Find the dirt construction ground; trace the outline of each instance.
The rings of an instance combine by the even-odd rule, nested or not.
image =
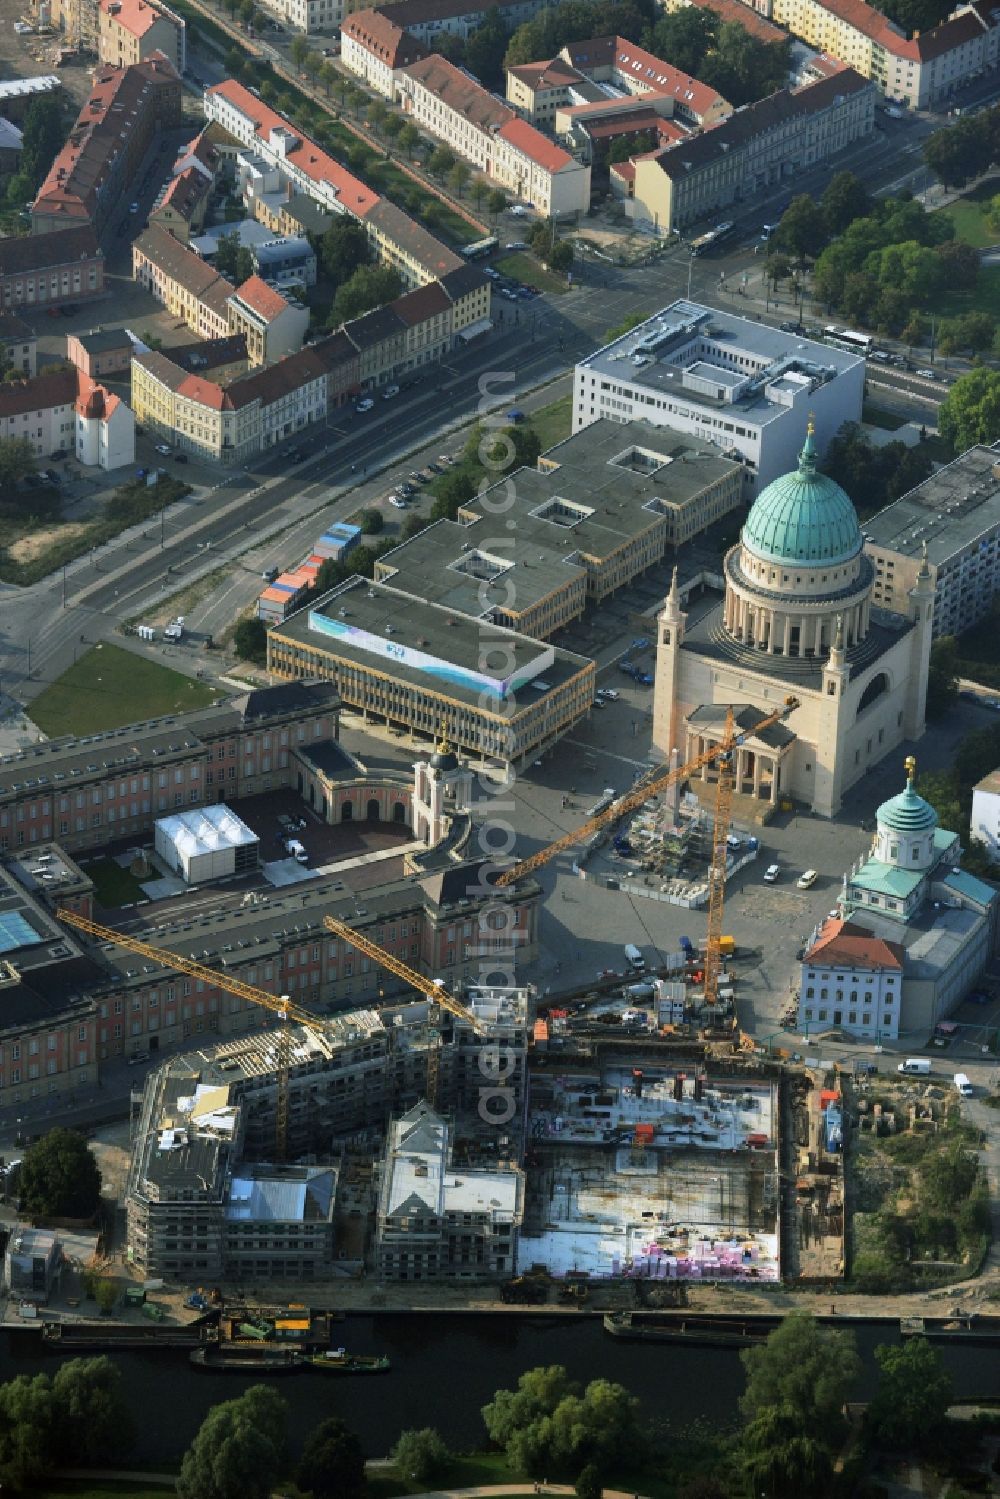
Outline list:
[[[22,19],[33,25],[34,15],[30,5],[19,0],[0,0],[0,80],[58,73],[69,100],[74,114],[90,92],[90,75],[97,58],[92,55],[82,61],[57,70],[56,62],[62,39],[54,34],[48,37],[33,35],[20,36],[14,32],[14,23]]]

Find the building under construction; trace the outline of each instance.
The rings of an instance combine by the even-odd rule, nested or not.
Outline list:
[[[778,1280],[780,1271],[777,1083],[768,1079],[714,1076],[697,1063],[664,1059],[635,1066],[620,1060],[538,1073],[532,1076],[528,1120],[529,1145],[526,1210],[519,1245],[519,1268],[543,1263],[553,1275],[583,1274],[594,1280],[622,1277],[640,1280]]]
[[[448,1159],[470,1163],[484,1178],[494,1170],[505,1184],[521,1155],[529,994],[525,989],[472,989],[464,998],[476,1026],[425,1001],[381,1010],[359,1010],[290,1030],[285,1161],[277,1160],[279,1048],[277,1031],[248,1035],[172,1059],[148,1078],[137,1120],[126,1196],[129,1258],[147,1276],[208,1279],[267,1278],[290,1281],[319,1278],[339,1268],[359,1267],[376,1248],[358,1228],[371,1220],[376,1169],[391,1119],[429,1096],[448,1124]]]

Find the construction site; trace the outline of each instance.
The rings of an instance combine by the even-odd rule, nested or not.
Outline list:
[[[633,1066],[626,1062],[563,1073],[533,1073],[530,1086],[527,1197],[520,1242],[519,1269],[542,1263],[556,1276],[583,1274],[592,1280],[628,1278],[643,1280],[691,1279],[775,1281],[780,1277],[778,1162],[778,1083],[753,1077],[717,1077],[698,1064],[663,1061]]]

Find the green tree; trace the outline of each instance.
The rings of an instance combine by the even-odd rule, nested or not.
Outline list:
[[[588,1463],[581,1471],[576,1480],[574,1488],[578,1499],[602,1499],[603,1489],[600,1472],[594,1463]]]
[[[981,118],[973,117],[961,120],[936,132],[925,140],[923,150],[924,161],[946,186],[956,187],[963,186],[968,180],[984,171],[992,159],[992,143],[984,126],[988,123]]]
[[[289,49],[289,53],[292,61],[298,69],[302,67],[306,57],[311,50],[310,46],[304,35],[298,33],[292,39]]]
[[[499,8],[493,5],[486,13],[477,29],[466,41],[464,62],[466,67],[491,91],[502,91],[504,86],[503,61],[509,38],[509,34],[503,22]]]
[[[21,1375],[0,1385],[0,1485],[16,1494],[25,1488],[37,1487],[54,1465],[56,1445],[56,1414],[53,1403],[50,1381],[43,1373],[33,1377]]]
[[[9,206],[18,207],[27,205],[34,196],[35,189],[31,179],[25,172],[21,171],[11,176],[8,180],[4,194],[5,201]]]
[[[253,0],[240,0],[238,11],[241,23],[245,29],[249,29],[253,19],[254,9]]]
[[[258,1385],[250,1388],[242,1397],[214,1406],[204,1420],[191,1446],[183,1457],[177,1491],[181,1499],[269,1499],[285,1461],[285,1441],[286,1403],[269,1387]]]
[[[719,22],[712,12],[696,5],[676,10],[669,14],[658,17],[651,33],[650,48],[657,56],[670,59],[673,66],[692,76],[699,77],[703,62],[715,45]]]
[[[263,666],[267,662],[267,630],[263,621],[257,618],[243,618],[236,626],[233,638],[234,648],[239,659],[247,660]]]
[[[801,1499],[802,1495],[828,1493],[832,1471],[830,1454],[814,1432],[823,1428],[803,1427],[796,1409],[766,1405],[760,1409],[744,1431],[741,1444],[744,1471],[753,1494],[765,1494],[770,1499]]]
[[[376,97],[370,101],[366,109],[366,115],[368,122],[376,133],[379,133],[388,114],[388,107],[383,99]]]
[[[913,348],[923,344],[927,333],[927,328],[925,320],[919,313],[914,313],[909,319],[901,332],[901,337],[907,346],[909,352],[912,353]]]
[[[529,1371],[520,1377],[516,1391],[500,1390],[482,1412],[491,1439],[504,1448],[512,1465],[534,1474],[551,1467],[577,1475],[590,1463],[602,1474],[640,1460],[644,1445],[638,1423],[638,1403],[622,1387],[605,1380],[593,1380],[582,1393],[568,1381],[565,1370],[558,1365]]]
[[[501,189],[493,189],[488,196],[487,207],[495,224],[497,217],[507,209],[508,201],[506,194]]]
[[[766,1408],[786,1408],[802,1429],[829,1430],[838,1426],[841,1410],[860,1374],[860,1363],[852,1334],[822,1328],[809,1313],[795,1311],[788,1315],[762,1345],[744,1350],[740,1356],[747,1378],[746,1389],[739,1403],[745,1418],[752,1421]]]
[[[303,66],[304,70],[314,82],[317,80],[322,72],[323,64],[323,59],[321,54],[310,48],[303,61]]]
[[[432,152],[428,162],[428,167],[432,175],[444,179],[456,163],[455,153],[447,146],[441,143]]]
[[[32,445],[26,438],[0,438],[0,504],[7,506],[16,501],[16,487],[21,480],[36,472],[36,456]]]
[[[936,253],[944,266],[946,285],[953,290],[974,290],[978,282],[980,263],[977,251],[965,241],[952,239],[936,245]]]
[[[134,1424],[123,1395],[121,1371],[111,1358],[104,1356],[88,1359],[74,1359],[62,1364],[55,1374],[52,1385],[52,1396],[56,1419],[54,1435],[60,1463],[69,1466],[118,1465],[134,1443]]]
[[[362,266],[340,285],[335,296],[331,312],[329,326],[334,328],[373,309],[393,300],[402,293],[402,281],[398,272],[392,268],[380,266]]]
[[[810,195],[802,194],[792,199],[771,239],[771,244],[774,249],[784,250],[802,261],[819,256],[829,238],[824,211]]]
[[[73,1130],[55,1127],[25,1151],[21,1171],[21,1194],[25,1201],[25,1209],[31,1216],[90,1218],[96,1210],[100,1198],[101,1176],[95,1159],[82,1135]]]
[[[445,1472],[452,1461],[452,1455],[436,1428],[427,1427],[422,1429],[407,1429],[401,1433],[390,1455],[391,1462],[399,1476],[409,1484],[426,1486],[429,1481]]]
[[[461,199],[466,185],[471,175],[471,168],[463,161],[457,159],[447,174],[448,185]]]
[[[93,1285],[94,1298],[102,1315],[109,1316],[113,1310],[119,1298],[118,1282],[111,1276],[98,1276]]]
[[[477,210],[481,211],[484,202],[488,196],[490,191],[488,184],[483,178],[478,176],[474,178],[470,191],[470,195]]]
[[[942,324],[938,336],[938,346],[942,354],[956,354],[966,351],[972,353],[981,352],[992,347],[996,331],[996,322],[990,313],[970,311]]]
[[[361,267],[372,263],[372,249],[368,237],[360,223],[340,215],[331,224],[319,241],[319,252],[324,271],[338,285],[345,281]]]
[[[769,44],[753,36],[738,22],[724,22],[718,29],[715,45],[702,62],[696,76],[703,82],[716,89],[738,107],[756,101],[774,92],[785,84],[789,69],[789,42]]]
[[[940,1353],[923,1337],[914,1337],[897,1346],[883,1345],[876,1347],[875,1356],[880,1372],[877,1392],[867,1411],[866,1421],[880,1444],[910,1451],[921,1447],[941,1430],[954,1395],[953,1381],[945,1369]]]
[[[552,270],[561,273],[565,273],[571,268],[574,258],[573,244],[567,240],[557,240],[548,252],[547,257],[547,263]]]
[[[460,507],[477,493],[478,485],[476,475],[463,465],[450,471],[439,479],[435,486],[435,495],[430,512],[430,519],[434,521],[442,519],[454,520]]]
[[[952,385],[939,409],[939,431],[958,453],[978,444],[989,444],[1000,438],[1000,371],[980,367],[961,377]]]
[[[313,1499],[358,1499],[366,1492],[365,1459],[359,1439],[339,1417],[329,1417],[314,1429],[306,1441],[296,1474],[296,1482],[299,1488],[312,1494]]]
[[[398,142],[400,149],[412,156],[415,148],[418,144],[420,139],[418,130],[411,122],[407,121],[403,125],[399,133]]]
[[[362,534],[369,535],[376,535],[384,530],[384,518],[381,511],[373,507],[368,507],[361,512],[360,523]]]
[[[389,113],[382,124],[382,134],[391,141],[397,140],[405,127],[405,121],[401,115],[394,113]]]
[[[22,130],[22,150],[20,172],[31,181],[33,191],[40,186],[63,144],[64,134],[61,105],[58,98],[50,94],[36,97],[27,105]]]
[[[827,233],[830,237],[840,234],[855,220],[867,216],[871,207],[871,202],[863,183],[849,170],[837,172],[831,179],[820,198]]]

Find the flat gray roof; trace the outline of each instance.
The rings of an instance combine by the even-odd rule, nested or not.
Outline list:
[[[979,445],[969,450],[862,524],[865,537],[879,547],[909,557],[919,557],[926,542],[930,564],[939,567],[985,534],[1000,529],[1000,449]]]
[[[383,584],[353,578],[271,630],[273,636],[349,661],[361,669],[379,671],[420,691],[445,694],[479,711],[491,711],[484,703],[485,682],[502,678],[509,682],[523,672],[526,681],[543,679],[552,690],[593,667],[589,659],[448,609]],[[526,685],[523,691],[515,686],[506,697],[519,696],[518,712],[536,706],[544,694]]]
[[[619,423],[602,417],[544,452],[539,464],[551,472],[555,492],[564,492],[569,479],[582,492],[589,490],[596,495],[627,495],[634,501],[646,504],[653,495],[667,507],[682,507],[714,483],[743,467],[738,461],[728,457],[717,444],[640,420]]]
[[[795,372],[814,388],[863,363],[863,357],[741,317],[729,311],[679,299],[582,361],[577,366],[631,386],[647,389],[717,411],[728,410],[760,427],[788,412],[788,405],[768,400],[764,385]],[[731,388],[737,376],[751,376],[747,389],[731,402],[685,384],[685,375]],[[752,365],[738,362],[750,358]]]

